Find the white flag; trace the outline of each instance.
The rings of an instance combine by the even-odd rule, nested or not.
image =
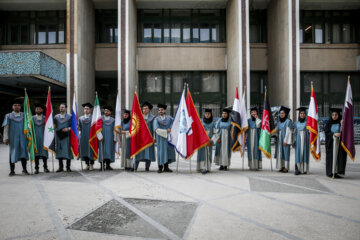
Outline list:
[[[181,96],[180,103],[175,116],[172,127],[171,128],[171,133],[169,134],[168,141],[171,145],[173,145],[181,157],[186,158],[187,154],[187,141],[186,139],[188,134],[192,134],[191,127],[191,125],[193,121],[191,117],[189,116],[185,100],[185,88]]]
[[[121,120],[121,97],[119,92],[118,91],[116,101],[115,118],[115,125],[114,129],[117,134],[116,135],[115,154],[116,152],[119,156],[120,154],[120,150],[121,146],[120,139]]]
[[[242,155],[244,153],[245,147],[245,133],[248,128],[248,121],[246,105],[245,98],[245,91],[242,96],[242,99],[240,107],[240,112],[241,126],[241,130],[242,128],[239,138],[239,142],[241,146],[241,148],[240,150]]]

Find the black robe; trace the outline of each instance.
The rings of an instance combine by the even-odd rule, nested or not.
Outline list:
[[[333,144],[334,140],[333,139],[333,134],[335,134],[331,132],[331,126],[334,124],[339,124],[341,120],[342,116],[340,114],[338,120],[335,121],[330,117],[324,129],[326,137],[325,145],[326,147],[326,175],[328,176],[332,176],[333,166]],[[345,174],[346,160],[347,155],[340,142],[339,146],[337,162],[338,166],[337,173],[340,174]]]

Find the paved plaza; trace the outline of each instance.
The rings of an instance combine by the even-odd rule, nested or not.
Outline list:
[[[273,160],[274,171],[270,172],[270,161],[263,158],[263,170],[254,172],[248,170],[246,161],[244,171],[239,153],[233,155],[230,170],[226,172],[220,170],[213,164],[211,173],[204,175],[195,172],[196,161],[194,156],[192,162],[192,173],[189,172],[189,161],[179,160],[179,173],[166,173],[158,174],[156,164],[152,164],[149,172],[145,172],[143,163],[140,164],[138,172],[127,172],[119,169],[120,165],[119,159],[112,165],[116,170],[103,172],[97,171],[81,171],[80,161],[72,161],[72,173],[44,173],[41,165],[39,175],[21,176],[21,163],[16,164],[16,176],[9,178],[8,147],[0,143],[0,217],[0,239],[34,239],[39,240],[62,239],[106,240],[115,239],[273,239],[360,239],[360,160],[358,156],[354,163],[349,160],[345,179],[330,179],[325,176],[325,149],[321,148],[323,155],[320,162],[310,161],[310,174],[294,176],[294,150],[292,153],[290,173],[280,173],[275,170],[275,160]],[[52,167],[51,158],[48,163],[50,171]],[[176,163],[169,166],[175,171]],[[360,155],[360,146],[355,147]],[[55,171],[58,165],[55,161]],[[96,170],[100,166],[96,163]]]

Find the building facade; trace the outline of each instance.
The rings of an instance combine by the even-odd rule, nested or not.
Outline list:
[[[329,107],[343,107],[347,79],[349,75],[352,83],[355,115],[360,117],[360,2],[356,0],[214,0],[201,1],[156,0],[2,0],[0,5],[0,100],[4,103],[0,107],[0,115],[9,111],[11,98],[23,95],[23,88],[27,88],[34,102],[45,102],[48,86],[52,88],[54,104],[66,101],[70,107],[74,91],[79,103],[93,101],[97,90],[102,105],[114,105],[117,92],[121,92],[123,108],[130,108],[134,91],[139,91],[140,101],[161,102],[169,105],[168,113],[174,115],[184,83],[188,83],[200,115],[204,108],[212,108],[218,117],[222,108],[232,104],[236,86],[246,97],[248,108],[255,106],[262,107],[265,86],[267,87],[271,105],[288,105],[293,111],[296,107],[309,104],[311,85],[313,81],[317,97],[320,116],[328,116]]]

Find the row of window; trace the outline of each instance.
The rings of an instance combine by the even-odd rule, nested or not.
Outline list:
[[[65,43],[66,20],[65,11],[27,11],[23,12],[0,12],[0,44],[10,45],[47,44],[61,44]]]

